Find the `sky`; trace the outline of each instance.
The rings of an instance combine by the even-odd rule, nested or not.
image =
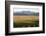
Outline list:
[[[18,12],[19,10],[19,12],[24,11],[32,11],[36,13],[37,12],[39,12],[39,6],[35,6],[29,5],[15,5],[13,9],[14,12]]]
[[[36,9],[26,8],[14,8],[14,12],[18,12],[25,11],[31,11],[36,13],[40,10]]]

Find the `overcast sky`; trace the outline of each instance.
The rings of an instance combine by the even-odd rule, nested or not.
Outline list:
[[[15,5],[14,9],[12,10],[15,12],[27,11],[39,12],[39,6],[31,6],[27,5],[29,6],[23,5]]]
[[[15,10],[14,8],[14,12],[18,12],[25,11],[30,11],[35,12],[35,13],[39,11],[38,9],[28,9],[30,8],[25,9],[21,8],[20,10],[20,8],[16,8]]]

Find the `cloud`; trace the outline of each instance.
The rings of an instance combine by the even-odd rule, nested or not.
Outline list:
[[[14,8],[14,12],[18,12],[25,11],[29,11],[38,12],[39,10],[38,9],[30,8]]]

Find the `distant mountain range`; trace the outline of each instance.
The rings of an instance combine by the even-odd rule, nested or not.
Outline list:
[[[20,12],[15,12],[13,13],[14,17],[16,15],[28,15],[35,16],[39,16],[39,13],[37,13],[30,11],[22,11]]]

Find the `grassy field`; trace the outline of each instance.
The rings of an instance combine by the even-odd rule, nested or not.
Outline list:
[[[15,27],[38,27],[39,25],[39,16],[13,16],[14,26]]]

